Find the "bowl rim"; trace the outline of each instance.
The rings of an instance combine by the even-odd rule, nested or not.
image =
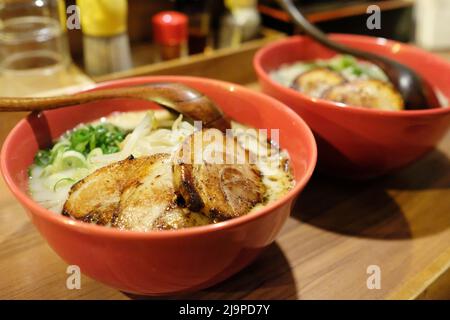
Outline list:
[[[80,233],[110,237],[136,239],[190,237],[205,234],[211,232],[225,230],[240,226],[246,223],[260,218],[279,208],[295,198],[307,184],[313,174],[317,161],[317,146],[312,131],[301,117],[281,102],[267,95],[233,83],[205,78],[185,76],[149,76],[145,77],[136,77],[110,81],[97,84],[94,88],[88,90],[93,90],[113,85],[125,86],[148,81],[155,82],[188,81],[218,86],[226,90],[230,88],[251,96],[268,101],[273,106],[285,114],[299,125],[305,133],[305,145],[311,145],[309,156],[310,164],[303,175],[289,192],[277,200],[250,214],[218,223],[176,230],[140,231],[122,230],[91,224],[66,217],[61,214],[57,214],[43,207],[32,199],[28,194],[15,184],[11,175],[7,168],[7,159],[6,155],[10,147],[13,138],[22,128],[26,123],[26,118],[21,119],[10,132],[3,143],[0,155],[0,170],[8,187],[15,197],[29,212],[53,223]]]
[[[365,108],[348,105],[343,106],[342,104],[335,102],[319,98],[314,98],[284,86],[274,81],[265,70],[261,62],[262,58],[270,52],[278,49],[284,45],[302,41],[310,37],[299,35],[295,35],[275,41],[263,47],[257,51],[253,59],[253,66],[259,78],[269,83],[284,94],[308,101],[310,103],[318,104],[329,110],[339,110],[343,112],[355,113],[359,115],[401,117],[412,117],[438,115],[450,113],[450,101],[449,105],[439,108],[415,110],[381,110]],[[444,59],[436,55],[415,46],[388,39],[381,37],[375,37],[351,34],[331,33],[328,35],[334,40],[348,40],[364,44],[376,44],[387,47],[392,47],[395,45],[399,45],[415,55],[425,55],[429,58],[438,63],[448,65],[450,68],[450,63]]]

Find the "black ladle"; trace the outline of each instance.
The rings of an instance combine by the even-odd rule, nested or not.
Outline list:
[[[335,51],[351,55],[370,62],[382,69],[394,86],[399,91],[403,98],[407,109],[415,109],[438,108],[441,106],[435,92],[429,83],[410,68],[400,63],[385,57],[364,51],[348,47],[344,45],[331,40],[321,31],[309,22],[293,3],[291,0],[278,0],[279,4],[289,13],[295,24],[299,26],[306,34],[323,45]]]

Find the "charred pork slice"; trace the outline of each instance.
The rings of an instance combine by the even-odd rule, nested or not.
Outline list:
[[[156,219],[153,224],[153,229],[160,230],[172,230],[192,227],[205,225],[213,223],[213,220],[207,217],[203,213],[192,212],[186,208],[179,208],[176,210],[167,210]]]
[[[175,229],[207,224],[212,221],[202,214],[189,212],[185,209],[177,207],[173,183],[170,155],[166,154],[156,154],[151,156],[139,158],[130,158],[107,166],[96,171],[81,181],[74,185],[64,206],[63,213],[76,219],[103,225],[110,224],[121,229],[145,231],[156,229]]]
[[[388,83],[378,80],[358,80],[335,86],[325,92],[323,98],[329,100],[335,101],[349,105],[384,110],[402,110],[404,107],[404,102],[401,96],[393,86]]]
[[[68,199],[65,203],[63,209],[63,214],[82,221],[105,225],[110,223],[114,215],[117,211],[121,195],[123,191],[128,185],[138,183],[150,173],[155,163],[166,157],[166,155],[160,154],[151,157],[135,158],[129,158],[99,169],[74,185],[71,189]]]
[[[151,170],[147,176],[143,179],[130,184],[126,187],[121,195],[116,217],[112,225],[121,229],[139,231],[146,231],[156,229],[175,229],[203,225],[211,223],[211,220],[202,214],[198,213],[191,213],[186,209],[178,207],[177,200],[173,186],[172,163],[171,157],[167,156],[154,163]]]
[[[326,68],[316,68],[309,71],[305,72],[300,75],[294,80],[291,87],[309,96],[316,98],[320,98],[323,94],[325,92],[332,87],[346,82],[345,78],[338,73]]]
[[[215,221],[220,221],[244,215],[250,211],[255,205],[264,201],[265,187],[262,181],[261,174],[255,165],[250,163],[248,151],[244,150],[238,143],[236,139],[231,137],[226,137],[218,129],[206,129],[195,133],[188,137],[176,154],[173,169],[175,190],[184,200],[187,207],[193,212],[201,212]]]

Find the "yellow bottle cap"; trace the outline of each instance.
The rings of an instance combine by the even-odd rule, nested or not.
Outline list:
[[[67,31],[66,20],[67,22],[66,9],[66,8],[64,0],[57,0],[58,11],[60,26],[61,24],[61,29],[65,32]]]
[[[229,10],[233,10],[239,8],[249,7],[256,6],[257,2],[256,0],[225,0],[225,5]]]
[[[77,0],[77,5],[79,6],[81,19],[82,30],[84,34],[92,36],[113,36],[125,32],[127,28],[127,0]]]

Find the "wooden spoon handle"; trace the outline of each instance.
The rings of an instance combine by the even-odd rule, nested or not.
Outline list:
[[[194,120],[202,121],[204,126],[218,128],[222,130],[230,127],[229,122],[218,107],[207,97],[199,92],[189,87],[176,83],[156,83],[142,86],[100,90],[75,94],[41,98],[0,98],[0,112],[31,111],[43,111],[101,100],[123,98],[131,98],[147,100],[154,102],[166,108],[184,115]]]

